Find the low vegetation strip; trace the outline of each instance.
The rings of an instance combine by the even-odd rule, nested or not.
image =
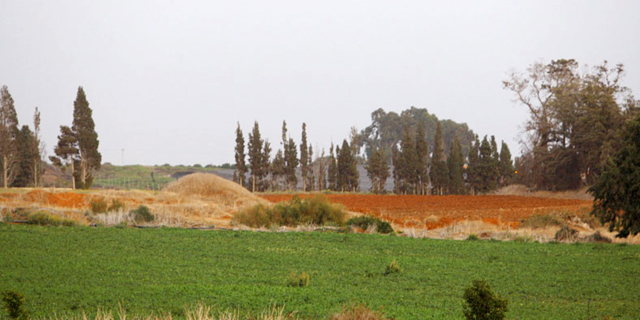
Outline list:
[[[82,227],[66,228],[0,224],[0,291],[11,290],[23,293],[27,300],[26,307],[33,319],[54,315],[81,315],[84,310],[92,318],[98,310],[117,310],[121,303],[130,315],[169,312],[176,318],[185,318],[184,307],[200,303],[220,311],[237,310],[258,314],[267,306],[276,305],[305,319],[325,319],[340,312],[344,305],[365,304],[372,310],[382,310],[387,317],[397,319],[462,319],[463,292],[475,279],[484,279],[498,295],[509,301],[508,319],[579,319],[608,317],[616,320],[640,318],[640,292],[629,287],[640,278],[640,246],[608,244],[550,244],[484,241],[459,241],[419,239],[378,235],[323,233],[284,233],[171,229],[96,228]],[[309,281],[307,286],[289,286],[291,271],[308,274]],[[394,260],[402,271],[385,276],[388,267]]]
[[[432,229],[444,227],[457,221],[468,220],[480,220],[497,225],[507,225],[511,227],[518,227],[522,221],[532,216],[546,213],[563,212],[570,214],[582,215],[592,208],[592,202],[583,200],[542,198],[517,196],[489,195],[478,196],[464,195],[431,196],[409,195],[376,195],[354,194],[327,194],[326,197],[332,202],[342,204],[350,211],[374,215],[390,221],[399,226]],[[293,196],[289,194],[263,194],[262,197],[272,202],[288,201]],[[300,194],[301,199],[313,195],[307,194]]]
[[[304,224],[311,225],[328,225],[326,224],[341,225],[345,221],[346,214],[341,205],[334,204],[330,202],[322,195],[317,195],[310,198],[302,199],[296,196],[292,197],[288,202],[281,202],[271,206],[260,204],[246,208],[238,212],[232,219],[232,223],[241,224],[252,227],[287,226],[295,226]]]

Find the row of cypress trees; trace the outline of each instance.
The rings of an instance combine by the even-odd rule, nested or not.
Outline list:
[[[410,132],[409,128],[405,126],[402,140],[398,144],[392,145],[391,154],[392,167],[391,171],[394,181],[394,193],[399,194],[434,194],[438,195],[449,194],[485,193],[504,185],[513,177],[514,171],[510,152],[507,145],[503,141],[499,154],[495,137],[491,136],[490,143],[486,135],[481,143],[476,136],[470,147],[469,155],[465,157],[462,152],[462,147],[457,135],[451,143],[449,155],[445,155],[442,134],[441,125],[438,121],[435,137],[435,143],[430,153],[423,126],[420,122],[415,133]],[[372,183],[372,193],[384,193],[386,180],[390,177],[388,164],[385,159],[385,150],[375,149],[372,153],[365,166]]]
[[[302,134],[299,149],[294,140],[288,134],[286,121],[283,121],[281,147],[271,160],[272,147],[269,141],[262,139],[258,122],[255,122],[246,142],[239,123],[236,130],[235,161],[234,181],[252,191],[266,191],[297,190],[301,183],[300,190],[305,191],[330,190],[341,191],[355,191],[359,189],[359,177],[357,169],[356,146],[353,141],[350,145],[345,139],[341,147],[332,145],[328,157],[323,149],[320,155],[314,160],[314,152],[312,147],[308,142],[305,123],[302,124]]]

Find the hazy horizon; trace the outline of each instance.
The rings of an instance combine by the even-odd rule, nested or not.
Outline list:
[[[234,163],[235,128],[239,122],[246,136],[257,120],[263,137],[271,142],[274,155],[280,145],[282,120],[286,120],[290,135],[299,143],[302,122],[306,122],[308,137],[316,152],[347,137],[352,126],[360,130],[370,124],[370,113],[379,108],[398,113],[411,107],[424,108],[441,118],[467,124],[479,136],[492,135],[508,143],[514,156],[519,155],[518,136],[528,114],[525,108],[514,103],[512,94],[500,85],[511,70],[523,71],[534,62],[566,58],[591,66],[607,61],[612,65],[623,63],[627,74],[621,83],[640,96],[640,20],[640,3],[632,1],[507,1],[442,3],[418,1],[388,2],[328,1],[315,4],[297,1],[262,2],[258,1],[211,2],[203,1],[163,1],[149,2],[11,1],[5,1],[0,16],[0,85],[7,85],[14,99],[20,123],[31,126],[35,106],[42,112],[42,137],[47,144],[47,154],[52,156],[60,125],[70,125],[78,86],[84,86],[96,125],[103,161],[121,166],[124,148],[124,164],[213,164]]]

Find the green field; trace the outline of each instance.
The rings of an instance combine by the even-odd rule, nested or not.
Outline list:
[[[184,308],[201,302],[221,310],[233,309],[256,312],[274,304],[284,306],[286,311],[296,311],[301,317],[324,318],[351,303],[363,303],[396,319],[462,319],[462,292],[475,279],[487,279],[497,293],[509,300],[508,319],[587,319],[588,312],[595,319],[606,315],[616,319],[640,319],[640,246],[596,244],[547,244],[512,242],[432,240],[376,235],[326,233],[286,233],[160,229],[13,226],[0,224],[0,290],[12,289],[22,292],[28,299],[28,309],[34,317],[95,312],[98,307],[116,310],[120,301],[130,313],[141,314],[163,310],[180,317]],[[310,273],[311,284],[307,287],[287,287],[290,271]],[[383,276],[385,266],[395,258],[402,268],[402,273]]]

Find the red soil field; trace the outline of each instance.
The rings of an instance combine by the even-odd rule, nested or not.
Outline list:
[[[441,228],[459,221],[481,221],[495,225],[516,228],[525,219],[533,215],[551,213],[564,213],[577,214],[589,211],[593,202],[583,200],[491,195],[480,196],[458,195],[436,196],[402,195],[369,195],[347,194],[329,194],[325,195],[331,202],[342,204],[350,211],[377,216],[393,223],[398,226],[422,229],[432,229]],[[293,195],[277,195],[265,194],[262,197],[272,202],[289,201]],[[314,194],[299,194],[302,199]]]

